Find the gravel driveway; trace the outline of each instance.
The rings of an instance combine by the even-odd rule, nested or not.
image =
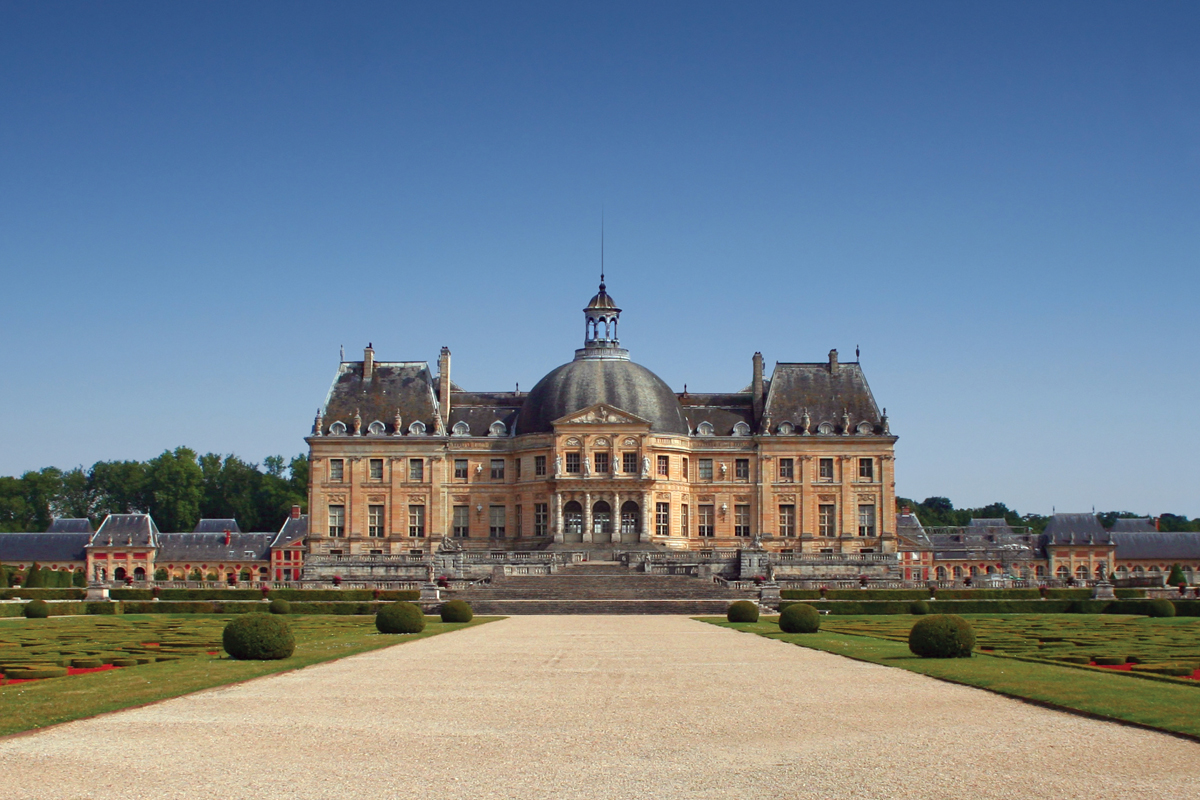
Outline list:
[[[1161,798],[1194,796],[1200,789],[1200,745],[1173,737],[1054,712],[978,691],[675,617],[519,617],[280,675],[0,741],[0,777],[7,798],[470,798],[773,798]]]

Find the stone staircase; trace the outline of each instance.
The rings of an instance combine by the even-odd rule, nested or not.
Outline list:
[[[557,574],[546,576],[496,576],[489,585],[479,585],[454,593],[454,598],[467,600],[477,614],[723,614],[732,600],[757,598],[757,592],[735,589],[693,577],[645,574],[631,571],[617,562],[593,562],[565,566]]]

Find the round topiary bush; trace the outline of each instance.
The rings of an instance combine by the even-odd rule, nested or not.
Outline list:
[[[25,617],[31,619],[46,619],[49,615],[49,605],[44,601],[36,598],[25,605],[23,611]]]
[[[818,632],[820,625],[820,616],[817,610],[811,605],[800,603],[795,603],[784,608],[780,615],[779,624],[781,631],[788,633],[809,633]]]
[[[423,613],[419,606],[408,602],[398,602],[384,606],[377,612],[375,620],[376,627],[381,633],[390,634],[419,633],[425,628],[425,621]]]
[[[290,604],[287,600],[280,598],[272,600],[269,604],[268,609],[271,614],[286,615],[291,613],[291,608]]]
[[[975,633],[967,621],[956,615],[930,615],[917,622],[910,631],[909,640],[909,649],[917,656],[928,658],[947,658],[970,657],[975,640]]]
[[[1173,603],[1169,600],[1160,598],[1152,600],[1147,604],[1146,615],[1150,617],[1174,617],[1176,614],[1176,609]]]
[[[930,608],[929,604],[923,600],[919,600],[910,604],[909,609],[909,614],[923,616],[929,614]]]
[[[451,600],[442,605],[440,611],[441,620],[445,623],[465,623],[473,620],[473,611],[471,607],[467,602],[460,600]]]
[[[223,645],[225,650],[232,658],[240,660],[274,660],[287,658],[293,654],[295,647],[295,641],[286,620],[276,616],[264,614],[243,614],[227,624],[223,632]]]
[[[727,621],[735,623],[753,623],[758,621],[759,617],[759,610],[756,604],[748,600],[740,600],[734,602],[728,607],[727,614]]]

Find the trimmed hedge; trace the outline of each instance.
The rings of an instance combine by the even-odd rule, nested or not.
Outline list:
[[[268,606],[268,611],[273,614],[282,615],[287,615],[291,613],[291,604],[286,599],[279,598],[271,600]]]
[[[940,614],[926,617],[915,624],[909,633],[909,648],[915,655],[925,658],[951,658],[970,657],[975,641],[974,631],[964,619],[956,615],[944,615]]]
[[[13,599],[18,597],[23,599],[60,600],[82,600],[86,595],[86,591],[82,589],[60,588],[23,588],[0,589],[0,599]]]
[[[473,618],[473,611],[470,605],[466,602],[462,600],[452,600],[442,604],[440,611],[440,615],[442,622],[449,623],[463,623],[470,622]]]
[[[32,668],[11,668],[4,671],[5,678],[12,680],[35,679],[62,677],[69,675],[66,667],[45,666]]]
[[[329,588],[311,590],[291,589],[271,589],[267,595],[268,599],[282,599],[290,601],[398,601],[419,599],[419,590],[395,590],[381,591],[376,599],[374,589],[346,590]],[[192,589],[176,589],[162,588],[158,598],[163,601],[224,600],[261,600],[263,596],[260,588]],[[115,600],[152,600],[152,589],[112,589],[109,595]]]
[[[44,600],[36,599],[25,604],[23,611],[24,616],[29,619],[45,619],[50,615],[49,606]]]
[[[748,600],[739,600],[730,604],[727,610],[727,621],[734,623],[754,623],[758,621],[759,617],[758,605]]]
[[[401,634],[418,633],[424,630],[425,624],[424,615],[419,606],[408,602],[398,602],[386,605],[375,614],[375,623],[377,628],[381,633],[390,634]]]
[[[909,604],[909,613],[913,615],[923,616],[929,614],[930,608],[929,603],[923,600],[919,600]]]
[[[790,605],[780,613],[779,624],[780,630],[786,633],[809,633],[818,632],[820,625],[820,616],[818,612],[813,606],[802,603],[796,603]]]
[[[231,621],[225,626],[222,637],[224,649],[233,658],[239,660],[277,660],[289,657],[293,654],[295,647],[295,640],[286,621],[280,617],[266,614],[247,614]]]

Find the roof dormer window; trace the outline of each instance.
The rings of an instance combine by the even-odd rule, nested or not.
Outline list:
[[[414,421],[409,426],[408,430],[410,435],[425,435],[426,431],[426,426],[420,421]]]
[[[737,422],[733,428],[733,436],[746,436],[750,435],[750,428],[748,424],[744,422]]]
[[[373,421],[368,427],[368,435],[386,435],[386,425],[380,421]]]
[[[705,421],[698,424],[696,431],[696,435],[701,436],[714,436],[714,426],[709,422]]]
[[[501,437],[506,435],[507,431],[506,425],[502,421],[496,420],[489,427],[489,436],[494,437]]]
[[[340,421],[336,421],[330,426],[329,433],[333,436],[342,436],[346,434],[347,428],[345,424]]]
[[[451,434],[455,437],[466,437],[470,435],[470,429],[468,424],[464,421],[459,421],[454,424]]]

